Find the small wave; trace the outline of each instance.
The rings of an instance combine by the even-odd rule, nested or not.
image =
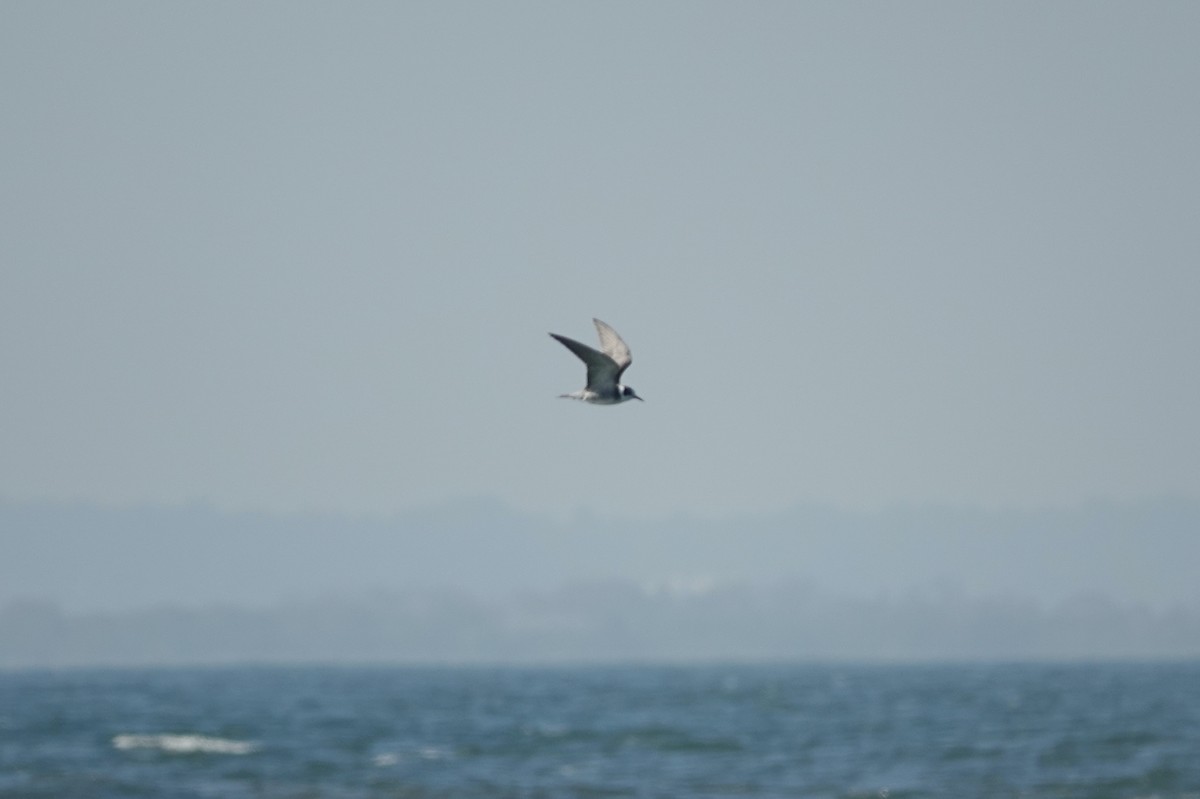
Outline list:
[[[154,749],[173,754],[213,754],[246,755],[258,750],[258,745],[252,742],[232,740],[193,734],[158,734],[154,735],[118,734],[112,740],[112,745],[118,750],[147,749]]]
[[[432,746],[426,746],[419,749],[418,753],[420,758],[427,760],[443,760],[453,758],[453,752],[447,748]]]

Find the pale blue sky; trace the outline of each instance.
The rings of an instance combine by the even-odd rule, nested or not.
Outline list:
[[[1200,3],[99,3],[7,2],[0,17],[0,497],[131,504],[206,501],[233,509],[386,512],[466,496],[489,496],[539,513],[603,507],[618,515],[729,514],[817,502],[859,510],[898,502],[1024,507],[1200,493]],[[593,341],[592,315],[607,320],[630,342],[635,362],[625,377],[647,401],[600,409],[555,398],[582,385],[583,367],[546,332]]]

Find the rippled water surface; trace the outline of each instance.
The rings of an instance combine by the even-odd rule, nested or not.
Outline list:
[[[729,666],[582,668],[254,668],[0,672],[0,797],[619,797],[1200,797],[1200,663],[1130,665],[854,666]]]

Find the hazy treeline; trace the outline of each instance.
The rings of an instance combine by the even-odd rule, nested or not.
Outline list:
[[[673,659],[901,659],[905,660],[1200,657],[1200,611],[1183,608],[1161,610],[1119,604],[1101,596],[1081,597],[1049,607],[1020,599],[972,599],[950,589],[919,591],[900,596],[863,599],[830,597],[799,583],[762,588],[730,586],[682,592],[611,581],[487,599],[456,591],[399,593],[292,603],[257,609],[218,606],[202,608],[167,607],[103,614],[65,613],[49,602],[13,602],[0,611],[0,667],[105,664],[191,664],[244,662],[526,662],[571,660],[602,661]]]
[[[0,665],[270,661],[507,661],[702,658],[886,659],[1136,657],[1200,657],[1200,505],[1185,499],[1036,511],[904,508],[865,514],[811,507],[743,518],[631,520],[582,514],[566,520],[534,516],[491,502],[465,501],[388,517],[228,513],[203,505],[169,508],[109,508],[80,504],[0,503]]]

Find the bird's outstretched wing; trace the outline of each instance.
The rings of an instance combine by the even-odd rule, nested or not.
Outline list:
[[[589,389],[604,388],[615,384],[623,368],[610,356],[593,348],[567,337],[556,334],[550,333],[552,337],[560,342],[585,363],[587,367],[587,385]]]
[[[632,362],[631,352],[626,344],[611,326],[594,317],[593,321],[598,332],[602,351],[606,355],[615,363],[618,369],[616,376],[617,380]]]

